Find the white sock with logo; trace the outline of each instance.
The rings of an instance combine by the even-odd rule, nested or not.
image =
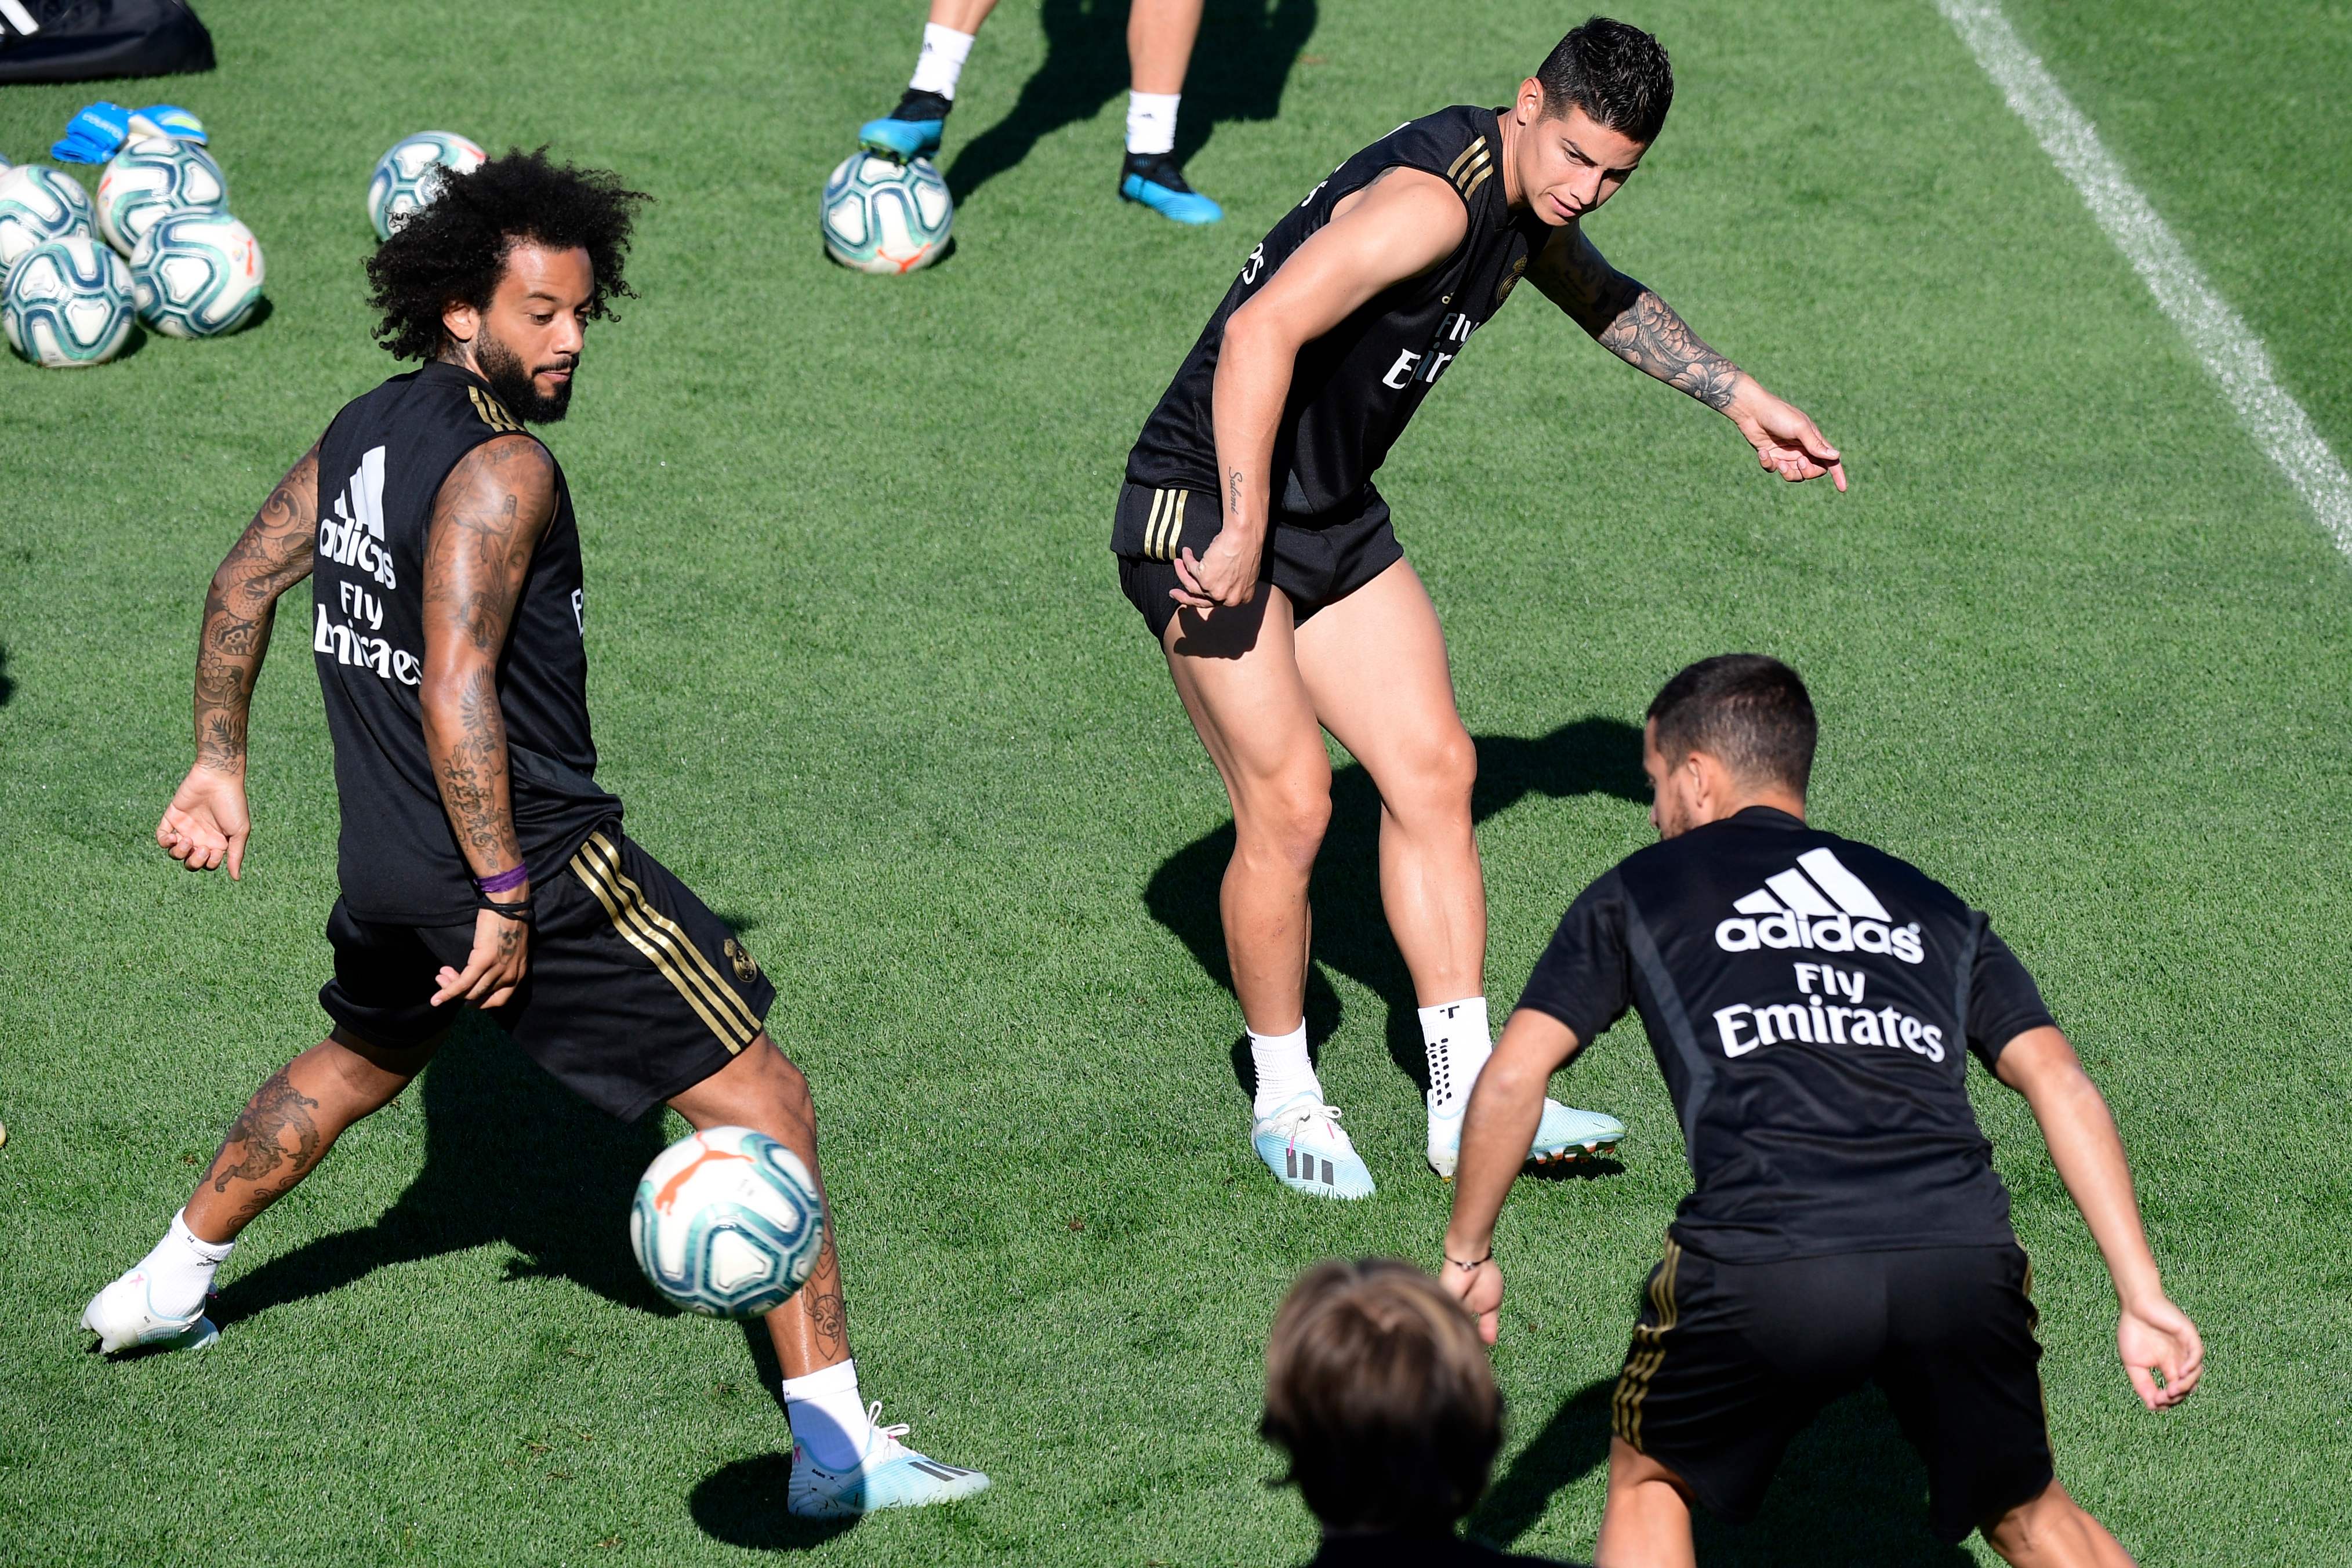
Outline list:
[[[837,1473],[855,1468],[866,1452],[873,1429],[858,1385],[854,1359],[795,1378],[783,1378],[782,1387],[796,1447],[806,1448],[816,1466]]]
[[[926,23],[918,61],[909,83],[909,90],[933,92],[952,101],[961,70],[974,44],[976,34],[960,32],[936,23]]]
[[[1132,154],[1150,155],[1172,153],[1181,94],[1152,94],[1130,90],[1127,120],[1127,151]]]
[[[1303,1094],[1313,1095],[1318,1104],[1322,1104],[1322,1091],[1307,1049],[1306,1027],[1303,1019],[1296,1028],[1283,1035],[1263,1035],[1254,1030],[1247,1032],[1256,1080],[1253,1116],[1261,1120]]]
[[[235,1243],[207,1243],[196,1237],[186,1228],[184,1211],[176,1214],[165,1236],[137,1267],[149,1275],[149,1300],[158,1313],[173,1318],[187,1316],[201,1310],[218,1267],[228,1256]]]
[[[1482,995],[1418,1009],[1431,1081],[1429,1113],[1433,1120],[1451,1120],[1462,1117],[1478,1076],[1493,1051],[1486,1001]]]

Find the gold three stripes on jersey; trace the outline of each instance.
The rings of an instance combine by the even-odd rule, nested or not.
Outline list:
[[[640,885],[623,870],[618,848],[604,832],[594,832],[570,862],[572,869],[604,908],[617,932],[653,964],[712,1030],[730,1054],[737,1053],[757,1037],[762,1026],[748,1002],[722,978],[714,963],[677,924],[646,900]]]
[[[467,386],[466,390],[477,413],[485,424],[502,433],[526,433],[523,426],[495,399],[476,387]]]
[[[1155,490],[1151,512],[1147,526],[1144,543],[1144,555],[1151,560],[1173,561],[1180,546],[1186,506],[1190,492],[1181,489]]]
[[[1488,154],[1486,139],[1482,135],[1473,141],[1454,161],[1447,172],[1447,177],[1454,183],[1461,195],[1466,201],[1492,174],[1492,165]]]

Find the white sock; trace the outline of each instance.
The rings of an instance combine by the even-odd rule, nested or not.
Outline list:
[[[975,34],[960,32],[939,24],[926,23],[918,61],[909,83],[909,90],[935,92],[952,101],[961,70],[975,42]]]
[[[814,1464],[836,1473],[855,1468],[866,1452],[872,1430],[859,1389],[853,1358],[801,1377],[782,1379],[782,1388],[795,1444],[808,1450]]]
[[[1247,1032],[1256,1079],[1253,1116],[1261,1120],[1301,1094],[1312,1094],[1320,1105],[1322,1091],[1308,1052],[1304,1021],[1288,1033],[1277,1036]]]
[[[1486,1000],[1481,995],[1419,1009],[1418,1016],[1423,1035],[1431,1083],[1429,1111],[1432,1119],[1452,1119],[1463,1115],[1477,1078],[1492,1052]]]
[[[1129,153],[1148,155],[1172,153],[1181,94],[1151,94],[1130,90],[1127,121],[1127,150]]]
[[[184,1212],[176,1214],[166,1234],[139,1265],[150,1277],[150,1300],[158,1312],[176,1319],[201,1309],[219,1264],[227,1258],[235,1243],[208,1243],[197,1238],[186,1228]]]

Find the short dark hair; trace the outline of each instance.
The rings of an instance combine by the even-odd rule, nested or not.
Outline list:
[[[373,335],[391,354],[404,360],[429,360],[442,350],[446,334],[441,315],[455,303],[487,309],[516,243],[533,243],[552,248],[584,247],[592,263],[594,288],[587,310],[592,320],[608,317],[613,298],[634,297],[623,273],[636,205],[648,197],[623,187],[613,173],[551,163],[543,147],[528,153],[516,149],[462,175],[443,170],[434,196],[366,260],[372,304],[381,316]]]
[[[1502,1437],[1500,1393],[1471,1319],[1426,1274],[1412,1264],[1393,1259],[1324,1262],[1300,1278],[1278,1312],[1267,1352],[1267,1382],[1261,1435],[1288,1455],[1287,1476],[1327,1530],[1448,1531],[1482,1495]]]
[[[1655,141],[1674,99],[1674,79],[1668,54],[1654,35],[1620,21],[1596,16],[1568,33],[1535,73],[1543,89],[1547,116],[1564,116],[1572,105],[1601,124],[1643,144]]]
[[[1744,783],[1785,784],[1801,797],[1807,790],[1819,732],[1816,716],[1804,684],[1794,670],[1778,659],[1757,654],[1729,654],[1700,660],[1681,670],[1662,689],[1648,710],[1659,752],[1671,766],[1699,751],[1710,754]]]

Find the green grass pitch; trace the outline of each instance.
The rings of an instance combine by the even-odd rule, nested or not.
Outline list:
[[[269,319],[209,345],[152,339],[118,364],[76,374],[0,368],[0,1559],[28,1563],[646,1563],[1277,1564],[1307,1556],[1313,1527],[1253,1434],[1263,1334],[1286,1282],[1326,1254],[1434,1256],[1448,1193],[1421,1167],[1410,994],[1375,908],[1370,789],[1348,771],[1319,896],[1315,1018],[1327,1079],[1382,1190],[1360,1206],[1316,1206],[1278,1193],[1247,1153],[1213,921],[1223,796],[1111,573],[1108,516],[1128,441],[1249,244],[1345,154],[1414,113],[1502,97],[1584,7],[1216,0],[1184,110],[1191,174],[1231,217],[1190,232],[1117,204],[1122,7],[1013,0],[982,37],[950,134],[960,251],[927,275],[872,280],[827,265],[813,221],[821,178],[904,78],[921,16],[916,2],[333,5],[206,0],[224,68],[213,77],[0,93],[0,153],[34,158],[90,98],[171,99],[202,113],[269,266]],[[1800,666],[1825,715],[1817,817],[1916,859],[1995,913],[2109,1093],[2135,1153],[2156,1248],[2210,1346],[2206,1388],[2166,1418],[2139,1411],[2114,1362],[2109,1289],[2020,1103],[1977,1085],[2038,1277],[2059,1473],[2148,1563],[2334,1564],[2352,1559],[2352,572],[1927,0],[1644,0],[1682,84],[1673,121],[1641,175],[1591,226],[1601,248],[1811,413],[1850,455],[1852,494],[1767,480],[1727,426],[1591,347],[1530,290],[1453,371],[1381,479],[1450,631],[1465,717],[1480,740],[1495,996],[1507,1004],[1571,892],[1647,836],[1629,727],[1661,679],[1694,656],[1758,647]],[[579,498],[599,740],[635,832],[742,929],[782,990],[771,1027],[815,1080],[863,1380],[928,1450],[996,1478],[975,1505],[808,1531],[782,1516],[784,1422],[738,1329],[659,1311],[625,1253],[625,1195],[665,1132],[604,1122],[491,1036],[470,1034],[239,1245],[215,1350],[111,1366],[84,1352],[80,1304],[150,1244],[254,1081],[318,1036],[335,822],[301,591],[289,598],[254,721],[255,837],[243,884],[179,873],[149,837],[188,755],[189,665],[204,579],[280,469],[389,364],[366,336],[362,192],[378,153],[425,127],[614,165],[653,195],[621,321],[594,329],[572,419],[550,434]],[[2011,15],[2252,326],[2338,453],[2352,452],[2342,259],[2352,246],[2352,26],[2340,5],[2015,0]],[[1513,1290],[1497,1355],[1513,1434],[1475,1531],[1522,1550],[1580,1558],[1598,1523],[1606,1384],[1685,1173],[1668,1102],[1636,1029],[1621,1026],[1566,1077],[1562,1095],[1628,1120],[1622,1173],[1520,1184],[1499,1237]],[[1800,1444],[1759,1525],[1701,1535],[1708,1561],[1803,1564],[1990,1561],[1927,1536],[1920,1471],[1866,1398]]]

